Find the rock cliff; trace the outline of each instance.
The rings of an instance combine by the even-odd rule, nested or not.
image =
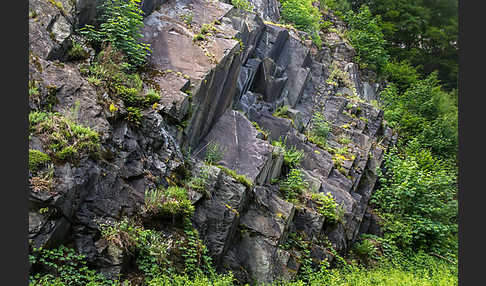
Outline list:
[[[383,112],[370,103],[378,97],[379,84],[373,83],[373,74],[359,70],[353,60],[354,50],[341,35],[345,25],[329,14],[337,30],[323,34],[323,49],[317,49],[301,32],[273,23],[279,20],[278,1],[253,0],[257,13],[246,13],[224,2],[200,0],[166,1],[141,1],[144,14],[143,41],[151,44],[152,52],[142,76],[145,85],[154,84],[163,96],[156,107],[145,108],[138,127],[112,115],[105,101],[105,96],[82,73],[82,64],[93,60],[94,51],[85,45],[89,57],[83,62],[69,60],[67,53],[74,41],[83,41],[74,32],[77,27],[94,22],[100,0],[59,1],[62,5],[43,0],[29,0],[29,69],[29,80],[38,86],[38,93],[28,96],[31,110],[52,110],[100,133],[100,150],[98,156],[83,156],[74,162],[55,163],[53,170],[54,185],[47,189],[32,183],[29,196],[29,237],[32,247],[55,247],[61,244],[70,244],[87,256],[90,263],[110,277],[128,270],[129,253],[114,253],[101,244],[100,223],[136,216],[143,205],[146,190],[161,185],[167,187],[188,168],[194,177],[204,171],[209,181],[206,195],[193,193],[192,200],[195,210],[192,222],[208,249],[219,271],[232,271],[241,282],[271,282],[277,279],[291,279],[298,274],[304,251],[295,245],[296,237],[305,242],[315,265],[325,258],[332,262],[335,251],[344,255],[359,233],[366,233],[373,222],[367,209],[384,153],[397,137],[383,120]],[[299,167],[310,187],[300,203],[290,203],[279,190],[279,180],[287,175],[282,148],[270,143],[279,140],[288,149],[302,150],[304,155]],[[341,217],[337,222],[328,220],[319,210],[319,204],[310,193],[329,193],[341,207]],[[216,143],[223,150],[220,165],[248,178],[252,184],[244,184],[220,168],[203,163],[209,146]],[[321,114],[330,127],[326,145],[313,143],[309,138],[316,114]],[[31,133],[28,149],[47,151],[41,135]],[[194,40],[205,24],[215,29],[202,40]],[[278,108],[287,110],[285,115],[276,116]]]

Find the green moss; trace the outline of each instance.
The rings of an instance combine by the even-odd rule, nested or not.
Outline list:
[[[48,154],[59,161],[71,161],[79,158],[84,154],[93,154],[98,151],[100,146],[98,133],[92,130],[88,127],[83,126],[57,113],[32,112],[29,114],[30,132],[37,135],[41,140]]]
[[[46,154],[40,151],[30,149],[29,152],[29,169],[31,172],[35,172],[41,167],[47,163],[51,161],[50,157]]]
[[[252,182],[249,178],[244,175],[240,174],[237,174],[236,171],[229,169],[223,166],[218,165],[217,167],[224,171],[226,174],[232,177],[240,183],[241,183],[247,187],[250,188],[254,187]]]

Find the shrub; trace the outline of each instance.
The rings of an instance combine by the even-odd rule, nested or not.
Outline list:
[[[140,43],[139,40],[142,36],[140,30],[143,25],[143,12],[140,7],[140,0],[109,0],[104,2],[100,8],[101,12],[100,23],[99,29],[87,24],[80,32],[93,42],[97,44],[110,44],[118,50],[124,53],[130,65],[136,67],[143,65],[147,57],[150,52],[150,48],[148,44]]]
[[[395,242],[398,247],[405,249],[426,249],[441,252],[448,252],[448,240],[457,234],[457,226],[458,222],[457,211],[458,206],[456,197],[457,193],[455,186],[455,177],[445,162],[432,156],[429,150],[421,150],[414,152],[410,152],[405,156],[400,156],[396,149],[386,156],[384,176],[380,177],[380,187],[373,195],[371,201],[384,220],[385,237]]]
[[[29,152],[29,170],[34,173],[37,172],[38,169],[43,166],[47,163],[51,161],[50,157],[46,154],[40,151],[30,149]]]
[[[346,15],[346,19],[349,25],[347,36],[357,53],[356,60],[363,68],[367,67],[373,70],[381,72],[385,67],[389,57],[385,49],[386,41],[381,30],[380,25],[381,18],[378,16],[373,17],[369,9],[366,5],[362,5],[357,14],[349,10]]]
[[[311,37],[314,43],[320,48],[322,44],[322,41],[319,35],[321,16],[321,14],[318,8],[313,6],[313,0],[281,0],[281,15],[282,19],[286,22],[293,23],[295,27],[299,29],[308,33]]]
[[[78,254],[74,250],[61,245],[60,247],[53,249],[34,249],[33,253],[29,255],[29,259],[35,272],[29,276],[29,285],[80,285],[113,285],[114,281],[106,279],[102,274],[88,268],[86,264],[86,259],[84,255]]]

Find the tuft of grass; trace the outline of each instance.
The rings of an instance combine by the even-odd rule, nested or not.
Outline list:
[[[97,152],[100,147],[100,141],[98,133],[92,130],[88,127],[83,126],[57,113],[33,112],[29,113],[30,132],[39,136],[46,150],[47,154],[59,161],[68,161],[78,159],[84,154],[92,154]]]
[[[150,190],[146,191],[145,196],[145,211],[153,215],[159,215],[186,216],[194,214],[194,207],[188,198],[186,189],[176,186],[172,186],[165,190],[158,188],[159,189]]]

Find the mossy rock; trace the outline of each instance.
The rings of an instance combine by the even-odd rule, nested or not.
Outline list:
[[[29,170],[32,172],[36,172],[43,166],[51,161],[51,158],[46,154],[40,151],[30,149],[29,152]]]

